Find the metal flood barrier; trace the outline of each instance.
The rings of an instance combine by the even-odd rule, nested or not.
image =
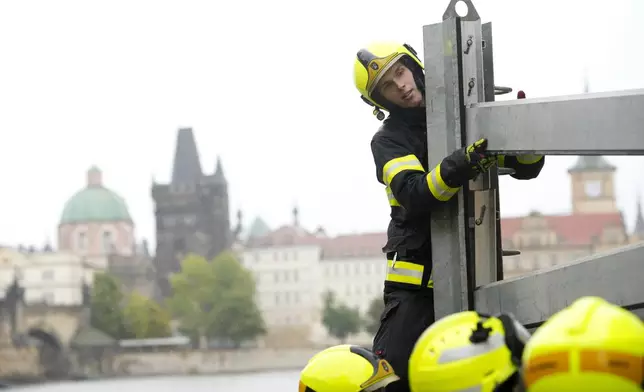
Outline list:
[[[426,82],[429,167],[437,165],[444,156],[484,136],[489,138],[489,151],[507,154],[581,155],[644,155],[644,90],[637,90],[494,102],[495,95],[512,90],[494,85],[492,23],[483,24],[471,0],[452,0],[444,14],[442,22],[423,27]],[[595,295],[644,315],[644,245],[631,246],[592,256],[573,263],[503,281],[503,257],[520,253],[502,249],[499,207],[498,175],[509,174],[507,169],[494,167],[488,174],[473,181],[439,211],[434,213],[431,224],[434,268],[435,309],[437,318],[462,310],[473,309],[488,313],[511,312],[532,329],[581,296]],[[467,14],[459,17],[455,6],[460,2],[467,6]]]

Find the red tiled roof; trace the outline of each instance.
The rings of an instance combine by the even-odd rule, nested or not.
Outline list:
[[[247,245],[251,247],[259,247],[299,245],[318,245],[322,247],[323,259],[347,257],[376,257],[382,255],[382,248],[385,244],[387,239],[386,232],[377,232],[358,234],[342,235],[334,237],[328,237],[322,234],[313,234],[299,227],[283,226],[265,236],[251,239]],[[590,245],[595,237],[601,236],[603,230],[608,227],[625,227],[621,213],[571,215],[540,215],[546,222],[547,227],[556,233],[560,242],[569,245]],[[528,217],[515,217],[501,219],[503,240],[512,240],[513,236],[522,228],[522,224],[527,221]]]
[[[387,236],[386,232],[375,232],[373,233],[368,233],[349,235],[343,235],[327,239],[323,243],[323,258],[358,257],[370,257],[382,255],[382,247],[384,247],[387,240]]]
[[[614,213],[592,214],[566,215],[545,215],[539,216],[545,219],[547,227],[555,232],[559,238],[560,242],[571,245],[590,245],[593,241],[593,237],[599,237],[604,229],[608,227],[624,227],[623,216],[618,212]],[[502,218],[501,223],[501,228],[503,240],[511,240],[515,233],[521,229],[523,223],[527,221],[528,217],[515,217],[513,218]]]
[[[320,237],[308,232],[302,228],[289,225],[285,225],[263,236],[249,239],[247,246],[252,247],[270,247],[285,246],[312,245],[320,242]]]

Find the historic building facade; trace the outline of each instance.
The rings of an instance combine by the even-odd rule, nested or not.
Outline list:
[[[159,294],[155,280],[153,260],[148,250],[147,241],[137,243],[135,235],[135,226],[124,198],[104,185],[102,171],[94,165],[87,172],[86,185],[71,196],[64,206],[58,227],[58,252],[73,254],[81,257],[82,263],[89,269],[109,270],[121,280],[126,291],[135,290],[146,296],[157,298]]]
[[[504,277],[518,276],[538,270],[568,263],[599,252],[638,242],[644,239],[644,219],[639,201],[634,230],[629,233],[622,214],[617,205],[614,183],[616,167],[601,156],[581,156],[569,171],[572,191],[571,213],[564,215],[545,215],[535,211],[526,216],[502,219],[501,225],[503,248],[521,250],[521,255],[504,257]]]
[[[178,131],[171,181],[167,184],[153,183],[151,192],[155,207],[156,233],[156,245],[155,264],[162,293],[165,297],[170,294],[169,275],[180,271],[180,261],[189,253],[195,253],[210,258],[231,247],[235,233],[231,231],[229,212],[228,185],[219,158],[213,174],[208,175],[203,172],[193,130],[189,128],[183,128]]]
[[[328,291],[334,292],[338,300],[365,315],[370,302],[381,297],[386,265],[381,249],[386,241],[386,232],[334,236],[327,236],[322,228],[306,231],[299,223],[297,210],[293,210],[293,223],[272,230],[259,218],[253,222],[244,241],[238,244],[244,265],[254,273],[257,284],[257,300],[269,330],[264,343],[273,346],[302,345],[324,345],[333,342],[322,325],[323,294]],[[569,169],[572,191],[572,213],[565,215],[545,215],[535,211],[523,217],[503,218],[501,224],[504,249],[518,249],[522,254],[504,258],[504,272],[507,279],[542,269],[562,265],[596,253],[644,240],[644,217],[639,202],[634,230],[628,233],[622,214],[617,207],[614,186],[615,167],[602,157],[583,156]],[[368,344],[373,337],[364,332],[351,338],[352,342]]]

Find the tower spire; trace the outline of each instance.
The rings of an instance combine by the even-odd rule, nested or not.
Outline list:
[[[171,183],[186,183],[190,184],[198,182],[202,176],[202,169],[194,135],[192,128],[181,128],[178,132]]]
[[[634,234],[644,235],[644,213],[642,209],[642,204],[641,193],[637,191],[637,203],[636,201],[637,208],[637,212],[635,225],[634,230]]]

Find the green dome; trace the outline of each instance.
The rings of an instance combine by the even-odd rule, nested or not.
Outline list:
[[[102,185],[101,174],[100,169],[93,167],[88,171],[87,178],[87,187],[79,191],[68,200],[64,207],[60,222],[60,225],[67,224],[97,222],[132,221],[126,204],[123,198]]]

